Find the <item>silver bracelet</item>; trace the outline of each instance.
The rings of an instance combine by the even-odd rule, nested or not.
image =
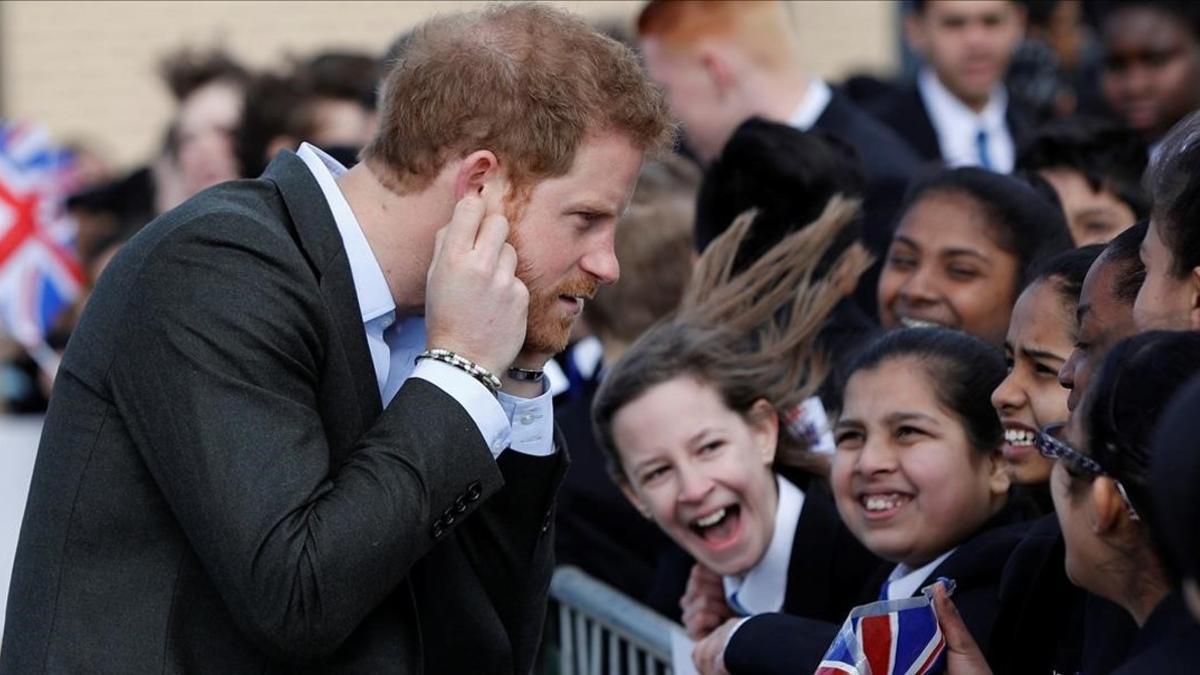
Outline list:
[[[434,348],[425,351],[416,357],[416,360],[429,359],[445,363],[462,370],[485,386],[491,393],[496,394],[500,389],[502,384],[499,378],[483,367],[471,360],[449,350]]]
[[[521,368],[513,366],[507,369],[507,375],[512,379],[517,381],[532,382],[541,382],[544,378],[544,371]]]

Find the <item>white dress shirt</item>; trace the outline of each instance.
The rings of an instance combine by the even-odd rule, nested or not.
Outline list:
[[[474,422],[496,458],[507,448],[525,454],[546,456],[554,453],[552,401],[547,387],[538,398],[526,399],[501,393],[496,397],[481,383],[464,371],[448,364],[428,359],[417,362],[414,358],[425,350],[425,325],[422,317],[403,317],[397,322],[396,306],[380,266],[350,206],[335,182],[347,169],[315,146],[303,142],[297,154],[303,160],[318,183],[333,215],[344,245],[362,317],[365,334],[383,405],[387,406],[407,378],[417,377],[436,385],[460,403]]]
[[[984,109],[976,113],[945,88],[933,71],[925,67],[918,75],[917,87],[937,136],[942,156],[948,167],[983,165],[977,138],[980,131],[986,134],[986,150],[991,170],[1001,173],[1011,173],[1015,162],[1015,145],[1005,118],[1009,98],[1005,89],[1000,83],[994,88]]]
[[[821,78],[813,76],[810,80],[805,95],[787,121],[788,125],[802,131],[807,131],[812,127],[824,112],[832,98],[832,91],[828,84]]]
[[[951,549],[924,566],[914,570],[902,563],[897,565],[888,577],[887,584],[886,600],[894,600],[912,597],[932,572],[953,553],[955,549]]]
[[[797,486],[777,474],[778,500],[774,522],[774,530],[769,544],[761,560],[743,575],[721,577],[726,596],[731,608],[741,615],[749,615],[779,611],[782,607],[788,579],[788,573],[798,521],[803,507],[805,495]]]

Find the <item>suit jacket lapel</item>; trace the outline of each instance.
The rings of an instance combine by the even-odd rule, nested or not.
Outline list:
[[[912,86],[906,93],[905,110],[903,117],[907,120],[908,131],[906,137],[917,151],[923,158],[939,160],[943,159],[936,131],[919,90],[916,86]]]
[[[303,161],[292,152],[283,152],[266,170],[264,178],[276,184],[292,219],[295,232],[301,247],[316,272],[320,289],[353,379],[364,429],[371,425],[382,409],[378,385],[363,326],[361,311],[343,244],[331,211],[318,184]]]

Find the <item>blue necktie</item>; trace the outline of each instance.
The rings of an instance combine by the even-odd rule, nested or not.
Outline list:
[[[727,596],[727,601],[730,607],[738,616],[743,617],[751,616],[753,613],[743,606],[738,599],[738,592],[736,591]]]
[[[988,136],[986,130],[980,129],[976,135],[976,143],[980,166],[985,169],[989,170],[993,170],[993,166],[990,160],[988,149]]]

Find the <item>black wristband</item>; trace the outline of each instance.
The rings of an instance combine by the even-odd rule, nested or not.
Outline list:
[[[508,376],[513,380],[529,382],[541,382],[544,378],[544,371],[540,370],[534,370],[515,367],[510,367],[507,371]]]

